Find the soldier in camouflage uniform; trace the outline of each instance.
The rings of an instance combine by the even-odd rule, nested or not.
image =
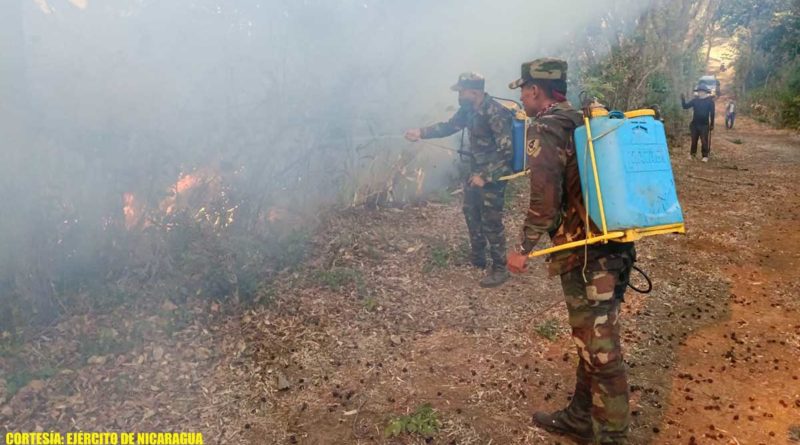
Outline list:
[[[554,253],[549,259],[550,276],[560,276],[574,341],[577,347],[579,359],[575,392],[568,407],[553,413],[536,412],[533,418],[534,423],[550,431],[568,435],[580,441],[602,444],[625,444],[629,422],[629,395],[620,342],[619,312],[635,255],[633,243],[615,243],[611,242]],[[528,131],[527,151],[529,156],[530,180],[530,203],[521,244],[509,257],[509,268],[513,273],[524,270],[527,254],[532,251],[542,236],[549,233],[554,246],[585,239],[587,223],[594,233],[600,232],[586,216],[573,140],[573,130],[582,124],[582,115],[565,100],[567,62],[555,59],[538,59],[522,65],[522,78],[510,84],[510,88],[522,88],[521,98],[527,114],[535,118]]]
[[[481,287],[495,287],[504,283],[509,277],[506,267],[506,252],[503,216],[504,198],[506,183],[498,178],[511,174],[511,161],[513,149],[511,139],[511,112],[484,91],[485,78],[475,73],[463,73],[451,89],[458,91],[460,108],[450,120],[419,129],[409,130],[405,136],[410,140],[415,141],[420,139],[439,138],[449,136],[463,129],[469,130],[470,176],[465,183],[463,207],[471,243],[471,263],[478,268],[486,268],[486,246],[488,242],[492,266],[488,274],[480,282]]]

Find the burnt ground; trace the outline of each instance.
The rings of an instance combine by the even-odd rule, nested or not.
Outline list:
[[[315,235],[313,259],[263,289],[269,303],[244,309],[198,299],[176,306],[167,294],[155,308],[127,308],[100,315],[74,317],[42,332],[32,342],[0,349],[0,362],[5,370],[21,360],[29,365],[26,376],[6,373],[0,389],[0,429],[8,431],[201,431],[207,443],[242,444],[542,444],[571,443],[531,426],[530,415],[536,409],[554,410],[566,404],[574,382],[575,353],[557,280],[547,278],[540,260],[499,290],[477,288],[479,273],[465,265],[466,230],[457,197],[450,202],[408,208],[343,213],[331,218]],[[735,130],[727,131],[720,122],[713,136],[713,159],[707,164],[689,160],[685,149],[675,149],[672,161],[689,234],[656,237],[638,243],[640,265],[652,278],[656,289],[647,297],[628,292],[624,313],[624,344],[632,394],[632,444],[783,444],[800,437],[800,305],[797,273],[800,269],[800,135],[772,129],[740,117]],[[386,438],[386,426],[428,403],[440,427],[429,439],[410,432]],[[521,185],[511,193],[507,223],[512,237],[519,232],[526,195]]]

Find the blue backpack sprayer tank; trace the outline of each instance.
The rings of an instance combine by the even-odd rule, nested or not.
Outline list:
[[[526,138],[528,118],[520,104],[513,100],[494,97],[493,98],[509,111],[511,122],[511,135],[513,151],[511,162],[511,167],[513,174],[499,178],[500,181],[505,181],[526,175],[528,173],[527,169]]]
[[[584,126],[577,128],[574,133],[575,150],[581,181],[581,189],[588,217],[601,232],[593,233],[589,227],[586,239],[532,252],[531,257],[598,243],[635,241],[647,236],[677,233],[685,233],[684,219],[678,198],[663,124],[654,118],[655,110],[643,109],[626,112],[615,111],[609,112],[603,108],[588,108],[584,110]]]

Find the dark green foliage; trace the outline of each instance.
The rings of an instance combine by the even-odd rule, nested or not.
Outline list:
[[[50,366],[47,366],[36,370],[24,369],[17,370],[6,377],[6,383],[7,397],[10,398],[14,396],[17,392],[33,380],[39,380],[48,379],[57,374],[58,370]]]
[[[703,72],[703,59],[700,49],[703,42],[701,31],[705,22],[706,15],[692,16],[686,2],[663,2],[645,11],[628,37],[610,40],[608,54],[598,60],[584,52],[577,55],[578,84],[574,86],[579,91],[583,91],[611,109],[624,111],[641,108],[658,108],[663,119],[668,138],[673,140],[685,131],[687,116],[680,107],[679,94],[688,92]],[[710,5],[704,14],[709,15],[714,11]]]
[[[718,15],[727,32],[736,38],[738,54],[734,66],[736,70],[736,90],[744,107],[739,107],[742,111],[750,113],[756,120],[790,128],[800,129],[800,39],[800,0],[771,0],[760,2],[740,0],[724,1]]]

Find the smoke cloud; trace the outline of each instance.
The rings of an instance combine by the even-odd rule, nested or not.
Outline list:
[[[0,8],[0,49],[4,55],[0,75],[0,184],[4,213],[0,228],[0,289],[13,289],[37,270],[59,270],[62,277],[85,269],[69,266],[82,258],[107,265],[106,249],[121,244],[131,227],[147,228],[146,214],[165,214],[180,207],[208,211],[209,196],[222,197],[221,212],[251,231],[277,221],[276,208],[312,216],[322,204],[359,204],[397,178],[407,182],[405,191],[395,186],[395,198],[442,186],[453,173],[456,162],[452,153],[403,141],[402,130],[448,118],[456,108],[456,95],[448,89],[462,71],[478,71],[487,77],[487,91],[496,96],[517,98],[505,85],[519,75],[519,63],[536,57],[573,54],[583,35],[613,35],[628,28],[649,2],[609,0],[486,1],[290,0],[5,0]],[[197,183],[205,184],[206,195],[191,202],[181,202],[181,191]]]

